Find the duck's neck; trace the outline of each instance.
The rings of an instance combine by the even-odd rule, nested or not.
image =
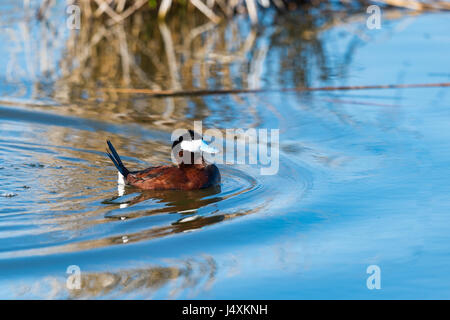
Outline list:
[[[203,157],[202,158],[202,162],[197,164],[198,163],[192,163],[186,164],[183,162],[178,166],[181,168],[192,168],[201,169],[207,166],[207,164]]]

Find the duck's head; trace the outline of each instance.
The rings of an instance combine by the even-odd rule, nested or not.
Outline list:
[[[178,165],[183,164],[187,165],[192,164],[202,164],[204,160],[203,159],[203,154],[204,152],[212,154],[219,152],[216,148],[210,146],[204,142],[202,136],[192,130],[188,130],[186,133],[180,136],[173,142],[172,147],[172,154]]]

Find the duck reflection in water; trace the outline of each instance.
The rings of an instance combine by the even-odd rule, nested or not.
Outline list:
[[[226,214],[218,214],[219,210],[213,208],[206,214],[197,215],[197,210],[207,206],[221,201],[224,197],[219,196],[221,192],[220,184],[209,188],[182,192],[171,190],[158,191],[154,190],[140,190],[131,186],[123,190],[119,185],[119,196],[103,202],[105,204],[119,204],[119,214],[113,213],[118,211],[113,210],[106,214],[105,218],[119,220],[126,220],[161,214],[177,214],[181,216],[167,226],[155,226],[137,235],[128,235],[127,239],[132,242],[143,237],[149,239],[176,233],[190,231],[220,222],[231,217]],[[142,205],[143,210],[139,210],[135,207],[141,203],[146,203]],[[132,196],[136,195],[129,200],[123,201],[127,196]],[[123,200],[117,203],[118,199]],[[131,208],[128,212],[127,208]]]
[[[130,195],[138,193],[135,197],[128,201],[120,202],[120,208],[124,209],[128,207],[136,205],[144,201],[151,200],[155,203],[159,204],[158,208],[154,208],[151,212],[152,214],[161,213],[193,213],[198,209],[207,205],[221,201],[222,197],[218,196],[221,192],[221,186],[219,185],[212,186],[204,189],[184,191],[182,192],[175,190],[142,190],[132,187],[125,188],[125,186],[118,184],[118,196],[112,200],[114,200],[120,197],[126,197]],[[110,201],[110,203],[116,203],[111,201]]]

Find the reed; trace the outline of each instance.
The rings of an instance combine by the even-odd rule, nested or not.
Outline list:
[[[163,20],[169,15],[170,11],[175,11],[179,10],[190,12],[194,9],[201,13],[213,23],[218,23],[225,18],[229,18],[240,13],[247,13],[253,25],[258,23],[258,11],[273,7],[280,11],[285,11],[294,10],[301,6],[305,6],[322,7],[331,4],[331,1],[305,0],[71,0],[70,3],[75,3],[80,5],[87,19],[102,19],[109,26],[122,22],[137,12],[142,11],[151,11],[158,19]],[[410,9],[416,11],[445,10],[450,10],[450,3],[447,1],[419,0],[380,0],[376,1],[364,0],[356,0],[352,1],[344,0],[340,0],[341,6],[368,5],[372,3],[383,4],[388,7],[393,7]],[[42,17],[49,6],[52,0],[43,0],[38,15]]]
[[[11,47],[11,56],[15,57],[22,48],[27,63],[24,72],[32,82],[31,97],[44,97],[63,106],[68,113],[91,118],[101,116],[119,122],[135,121],[163,128],[171,128],[176,124],[183,127],[187,112],[193,112],[198,120],[207,117],[210,112],[206,96],[218,91],[223,92],[221,99],[234,99],[233,106],[240,105],[249,112],[249,119],[253,118],[255,94],[238,95],[235,88],[252,93],[265,87],[262,68],[271,51],[280,56],[279,70],[265,70],[279,79],[280,87],[303,91],[310,87],[312,70],[320,73],[321,79],[328,79],[327,70],[338,70],[344,74],[357,42],[371,40],[365,24],[366,16],[362,1],[346,1],[338,8],[327,1],[283,2],[285,10],[271,15],[271,28],[265,22],[249,28],[250,22],[245,15],[218,24],[189,3],[181,4],[178,0],[167,7],[166,20],[156,19],[162,3],[150,9],[148,1],[111,0],[79,1],[82,12],[82,28],[69,33],[68,37],[58,30],[58,11],[51,10],[56,1],[42,1],[38,15],[43,23],[37,24],[31,20],[24,22],[21,32],[11,30],[11,38],[18,44]],[[346,29],[355,35],[354,39],[332,61],[321,36],[326,30],[340,26],[353,26]],[[383,20],[393,20],[425,12],[389,6],[383,9]],[[16,85],[12,95],[18,97],[28,90],[19,72],[12,72],[8,76]],[[239,14],[239,9],[232,10],[224,4],[219,8],[211,7],[215,15],[222,18]],[[12,59],[8,65],[8,70],[21,70],[18,60]],[[225,117],[241,110],[215,110]],[[60,59],[53,59],[52,53],[62,50],[63,54]],[[159,96],[163,99],[145,100],[150,96]],[[264,17],[266,10],[259,10],[260,17]],[[200,95],[199,89],[212,90]],[[221,4],[216,0],[205,4]],[[419,10],[433,10],[423,6]],[[272,1],[263,4],[275,6]],[[239,5],[247,5],[244,0]],[[233,7],[238,8],[239,1]]]

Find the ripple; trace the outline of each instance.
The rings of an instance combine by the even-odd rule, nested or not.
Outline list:
[[[271,208],[297,201],[309,186],[310,179],[307,170],[282,158],[283,166],[277,176],[261,176],[257,167],[242,165],[219,165],[222,177],[221,186],[192,191],[144,191],[129,187],[122,190],[116,188],[116,170],[103,153],[105,132],[95,133],[72,129],[44,127],[42,134],[49,130],[71,143],[61,144],[41,143],[38,136],[29,135],[25,132],[18,136],[14,124],[8,123],[6,133],[0,143],[0,155],[8,160],[1,164],[6,173],[11,173],[7,192],[19,196],[10,200],[0,211],[0,258],[50,255],[59,253],[91,250],[97,248],[125,245],[197,231],[229,220],[264,212],[269,212]],[[130,152],[123,158],[131,168],[141,168],[148,165],[143,154]],[[165,149],[165,144],[154,141],[154,149]],[[79,137],[89,136],[90,148],[86,148],[86,139],[73,139]],[[164,162],[162,156],[153,162]]]

